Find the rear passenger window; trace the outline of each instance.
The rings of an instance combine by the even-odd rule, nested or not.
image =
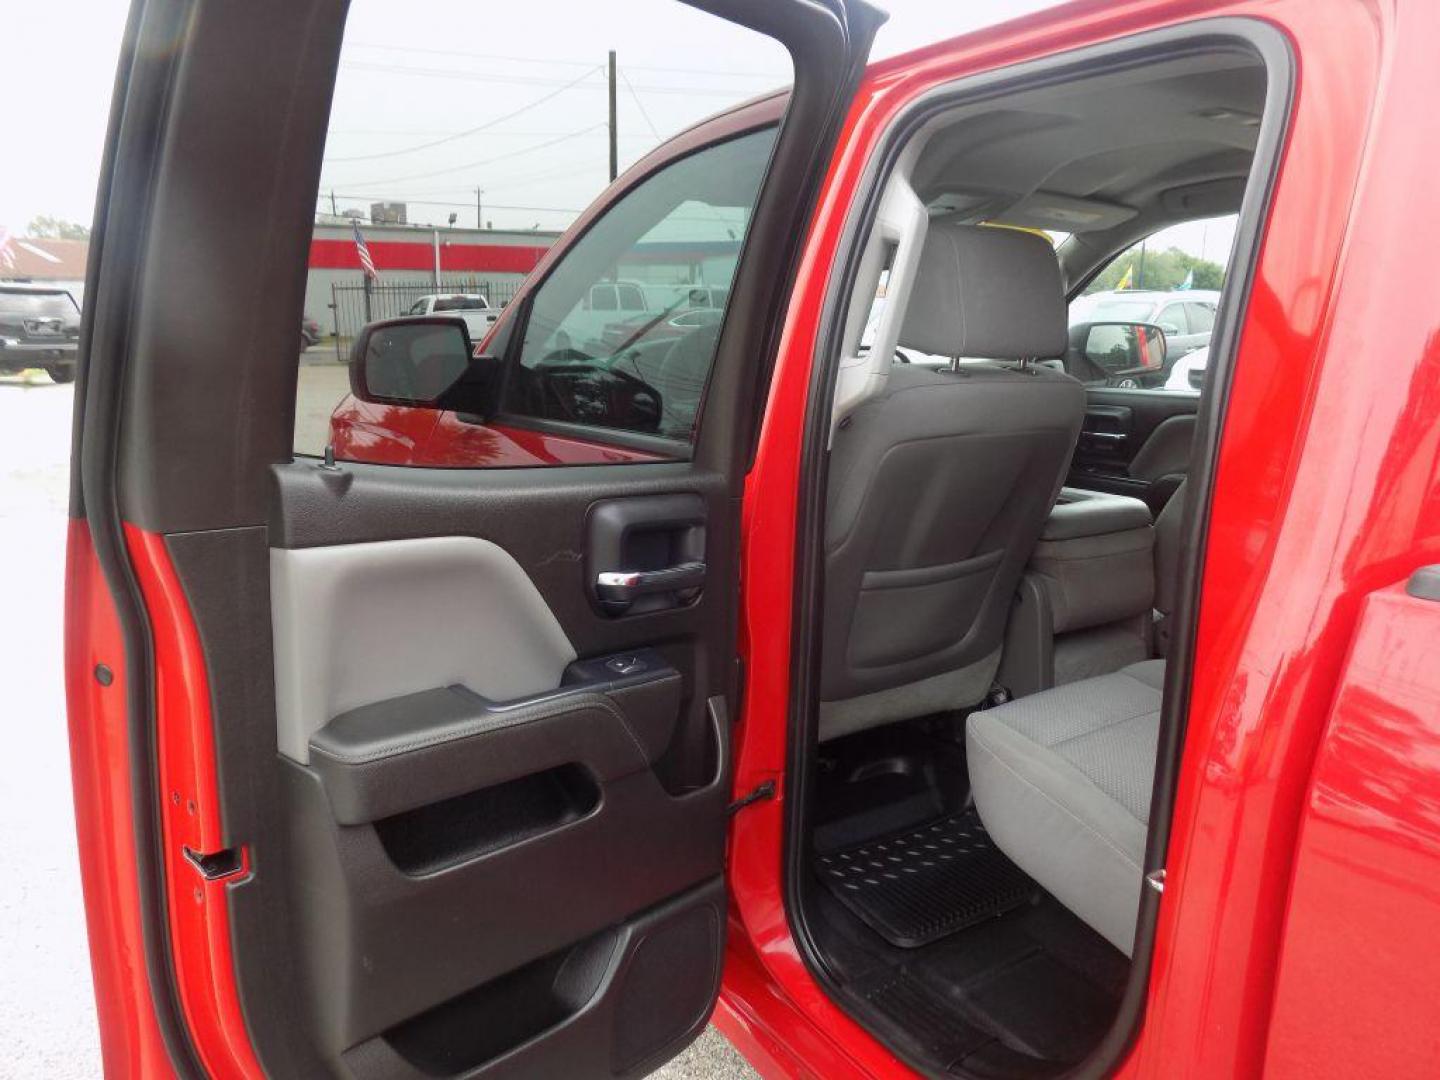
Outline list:
[[[700,296],[700,305],[726,300],[775,133],[769,128],[707,147],[660,170],[615,203],[566,254],[534,295],[519,347],[519,371],[512,372],[503,409],[506,421],[583,426],[593,435],[614,431],[688,442],[692,436],[723,319],[723,308],[712,321],[697,325],[679,318]],[[621,309],[600,306],[599,296],[617,294]]]
[[[1156,321],[1166,332],[1181,335],[1190,333],[1188,322],[1185,316],[1184,305],[1180,304],[1173,304],[1161,309]]]
[[[1195,303],[1186,303],[1185,308],[1188,319],[1191,333],[1212,333],[1214,320],[1214,309],[1207,305]]]

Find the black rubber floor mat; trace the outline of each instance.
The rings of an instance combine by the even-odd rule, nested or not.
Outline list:
[[[910,949],[921,946],[1020,906],[1036,893],[1038,886],[995,847],[973,809],[859,846],[818,856],[814,866],[822,881],[848,909],[893,945]]]

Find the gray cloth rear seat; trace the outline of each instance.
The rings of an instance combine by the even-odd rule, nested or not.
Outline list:
[[[986,827],[1001,850],[1072,911],[1128,955],[1131,951],[1139,900],[1161,710],[1164,660],[1152,660],[1130,665],[1121,671],[1072,683],[970,715],[967,724],[968,767],[975,804]]]

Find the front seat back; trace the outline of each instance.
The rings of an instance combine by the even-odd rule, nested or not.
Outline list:
[[[824,740],[886,722],[978,703],[991,687],[1012,595],[1066,472],[1084,411],[1084,390],[1075,379],[1046,367],[958,364],[948,369],[896,364],[881,392],[836,425],[829,468],[820,734]],[[1066,347],[1066,310],[1058,264],[1049,244],[1032,234],[1005,229],[932,222],[926,236],[899,344],[933,355],[1010,360],[1060,355]]]

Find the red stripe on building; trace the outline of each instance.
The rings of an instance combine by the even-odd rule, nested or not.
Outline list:
[[[526,274],[536,265],[548,248],[542,246],[491,244],[459,244],[442,242],[440,249],[441,271],[486,271]],[[367,239],[367,246],[378,270],[431,271],[434,264],[433,244],[421,242],[376,241]],[[309,264],[312,269],[362,269],[355,243],[348,239],[312,239]]]

